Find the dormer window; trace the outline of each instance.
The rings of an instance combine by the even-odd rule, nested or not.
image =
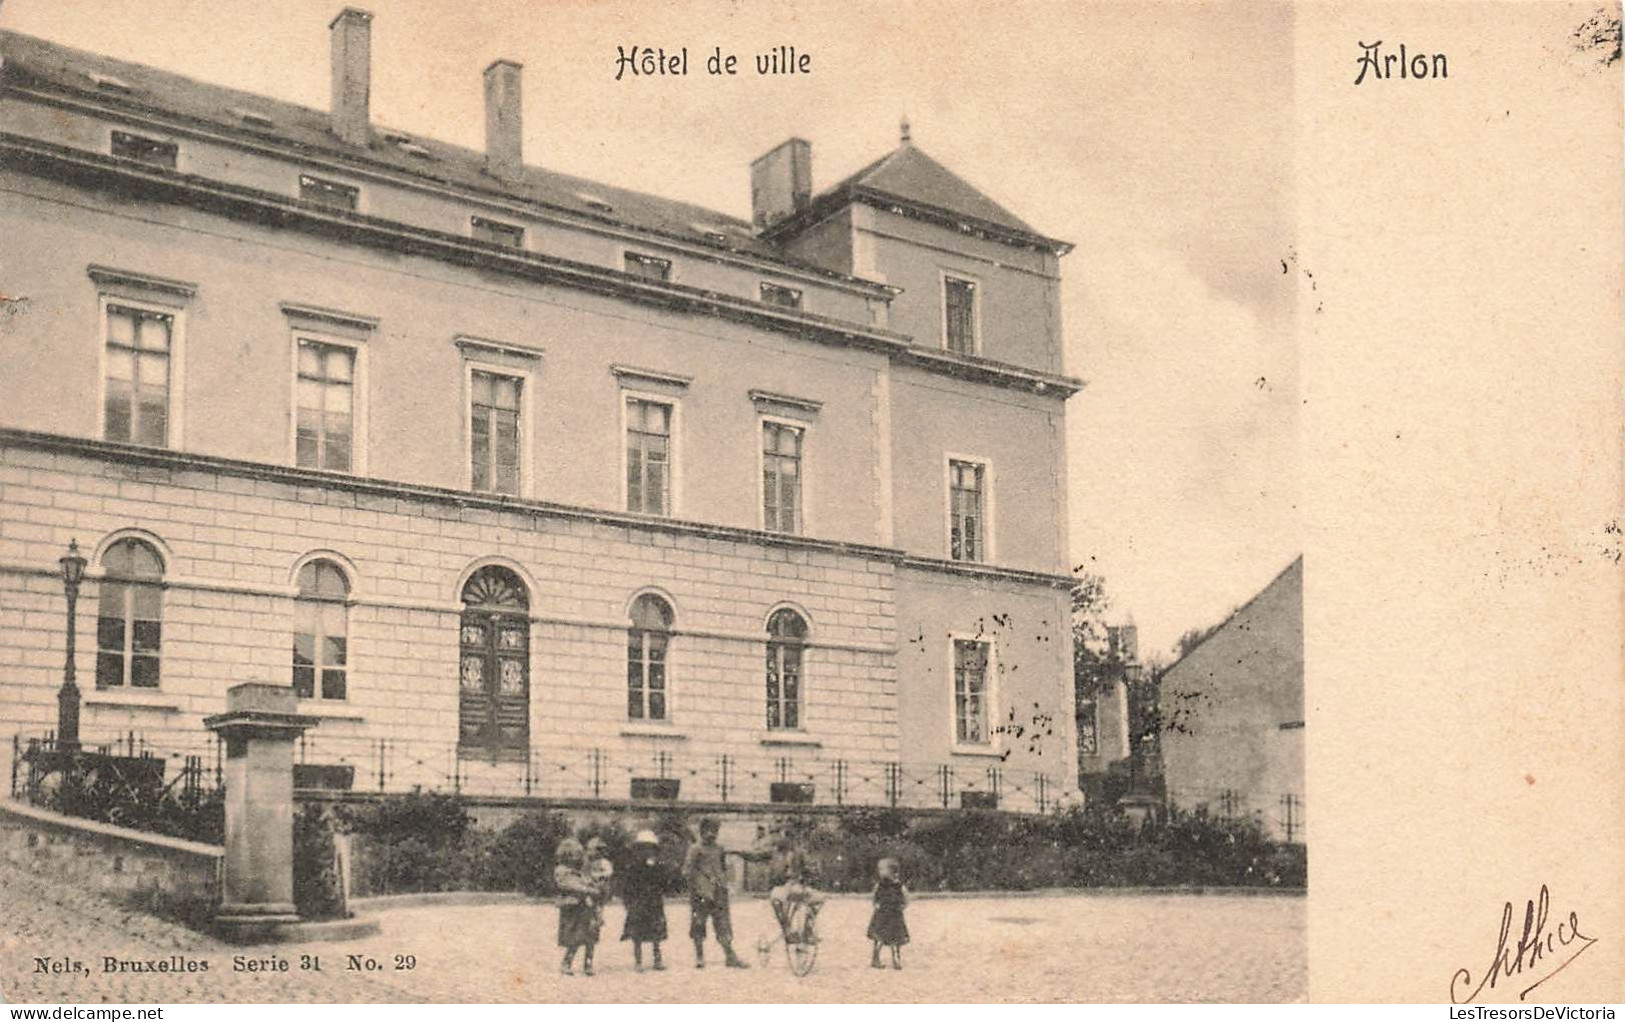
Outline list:
[[[354,211],[358,208],[359,191],[357,187],[318,178],[308,175],[300,175],[299,179],[300,199],[329,208]]]
[[[240,120],[246,126],[258,129],[270,129],[275,127],[275,122],[267,115],[250,109],[234,107],[230,112]]]
[[[111,154],[115,157],[171,169],[176,168],[178,149],[177,143],[161,141],[117,130],[111,132]]]
[[[625,272],[631,275],[652,280],[667,281],[671,279],[672,264],[670,260],[628,251],[624,255]]]
[[[133,91],[131,86],[123,80],[113,75],[91,72],[87,72],[86,77],[99,89],[124,93],[129,93]]]
[[[408,154],[421,159],[432,159],[432,153],[420,144],[416,142],[409,136],[398,133],[385,133],[384,140],[394,145],[402,151]]]
[[[802,290],[763,281],[760,285],[760,300],[767,304],[793,309],[800,309],[802,305]]]
[[[474,215],[471,219],[471,229],[473,238],[477,241],[519,249],[524,247],[524,228],[519,226],[488,219]]]
[[[700,222],[694,222],[690,224],[691,228],[704,237],[707,242],[717,245],[726,246],[730,240],[728,233],[721,226]]]

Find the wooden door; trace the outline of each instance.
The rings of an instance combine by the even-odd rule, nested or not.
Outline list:
[[[527,755],[529,732],[529,635],[528,594],[522,581],[509,569],[491,565],[477,571],[464,588],[460,643],[459,752],[466,757],[513,758]]]

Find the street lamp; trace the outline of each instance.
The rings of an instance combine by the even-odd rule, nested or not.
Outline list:
[[[64,680],[58,694],[59,714],[57,747],[61,752],[74,753],[79,750],[80,692],[76,682],[75,646],[76,636],[76,604],[87,561],[79,552],[76,540],[71,540],[67,554],[59,559],[67,606],[66,654],[64,670]]]

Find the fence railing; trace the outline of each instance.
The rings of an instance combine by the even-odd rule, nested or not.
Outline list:
[[[1295,791],[1275,795],[1268,789],[1244,791],[1235,788],[1200,786],[1181,784],[1169,796],[1169,801],[1180,809],[1204,814],[1220,820],[1252,820],[1289,843],[1301,843],[1305,837],[1306,801],[1303,795]]]
[[[594,747],[506,749],[496,755],[446,742],[442,743],[383,738],[341,737],[307,733],[296,748],[296,767],[312,785],[382,793],[417,790],[501,797],[842,806],[890,806],[902,808],[993,808],[1032,813],[1053,812],[1065,798],[1054,775],[1004,766],[853,759],[811,752],[694,754],[665,749],[631,752]]]
[[[295,786],[301,788],[388,794],[421,791],[499,798],[537,798],[579,800],[926,809],[982,808],[1040,814],[1054,811],[1077,794],[1063,790],[1054,774],[1010,767],[999,761],[983,764],[860,759],[828,756],[814,751],[698,754],[666,749],[631,752],[594,747],[505,749],[496,755],[451,743],[306,733],[295,746]],[[210,792],[222,786],[224,747],[214,734],[167,732],[153,736],[131,731],[80,740],[85,752],[142,761],[168,785],[192,792]],[[50,735],[35,739],[13,739],[12,796],[37,801],[42,769],[55,745]]]
[[[216,796],[222,788],[222,749],[213,736],[184,748],[155,745],[132,732],[66,745],[50,734],[39,737],[12,736],[11,797],[69,815],[177,837],[219,844],[223,831],[223,805]]]

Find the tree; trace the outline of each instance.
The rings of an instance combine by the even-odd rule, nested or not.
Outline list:
[[[1173,648],[1176,661],[1182,659],[1197,647],[1217,630],[1218,625],[1213,625],[1206,628],[1189,628],[1182,633]]]
[[[1115,679],[1110,670],[1114,660],[1108,649],[1108,635],[1104,617],[1109,604],[1102,576],[1077,571],[1078,581],[1071,590],[1072,626],[1074,641],[1074,667],[1075,701],[1078,706],[1098,698],[1102,691]]]

